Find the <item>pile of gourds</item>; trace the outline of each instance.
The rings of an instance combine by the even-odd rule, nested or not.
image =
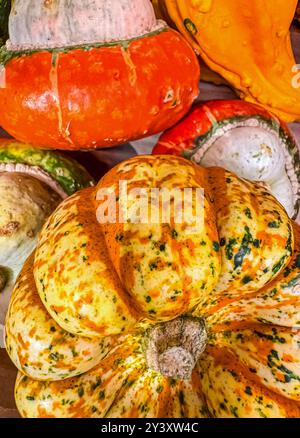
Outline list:
[[[0,0],[0,38],[6,41],[0,50],[0,121],[0,125],[17,139],[0,142],[0,285],[10,302],[5,323],[5,347],[19,371],[15,389],[15,401],[22,417],[300,417],[300,228],[295,221],[300,207],[300,155],[294,139],[283,121],[300,120],[299,92],[292,85],[293,58],[288,32],[298,1],[274,1],[272,10],[262,1],[213,0],[209,1],[152,0],[111,0],[54,2],[15,0],[11,3]],[[162,131],[166,131],[160,138],[152,155],[135,157],[112,168],[97,184],[79,164],[50,149],[93,149],[113,146]],[[198,94],[200,70],[196,54],[237,89],[244,101],[214,101],[195,105],[185,118]],[[177,196],[188,188],[193,194],[188,203],[190,215],[177,221]],[[171,193],[169,219],[162,212],[166,211],[165,192]],[[157,190],[161,197],[153,204],[153,197]],[[129,215],[121,218],[125,204]],[[125,199],[122,182],[127,184]],[[153,222],[151,207],[157,213]]]

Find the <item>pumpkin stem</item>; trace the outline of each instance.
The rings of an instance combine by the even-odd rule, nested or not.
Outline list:
[[[147,363],[150,368],[168,377],[181,379],[185,380],[190,378],[193,370],[199,358],[206,348],[207,338],[207,333],[203,319],[188,317],[179,317],[174,320],[157,325],[149,330],[148,344],[146,352]]]

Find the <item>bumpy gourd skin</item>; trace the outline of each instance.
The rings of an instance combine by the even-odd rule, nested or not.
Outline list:
[[[240,94],[247,101],[261,104],[284,120],[290,122],[300,119],[299,88],[295,87],[296,63],[292,50],[289,31],[295,12],[298,0],[275,0],[269,3],[262,0],[254,0],[250,2],[246,0],[158,0],[166,7],[170,17],[211,69],[223,76]]]
[[[291,222],[280,204],[259,186],[239,179],[234,175],[219,168],[203,169],[181,158],[164,156],[135,158],[119,165],[102,180],[98,187],[117,187],[119,180],[126,176],[129,187],[141,187],[147,182],[150,187],[172,186],[183,187],[189,182],[191,186],[205,188],[205,215],[201,230],[203,239],[196,233],[192,246],[184,234],[185,227],[177,226],[166,241],[155,240],[163,230],[163,224],[156,225],[156,234],[145,225],[132,223],[105,225],[97,223],[93,215],[104,202],[95,189],[87,189],[66,200],[44,227],[34,264],[36,286],[45,306],[58,324],[77,334],[87,333],[100,340],[113,331],[121,335],[105,357],[91,370],[78,377],[58,382],[41,382],[20,374],[16,383],[16,402],[21,415],[27,417],[300,417],[299,329],[299,310],[297,304],[297,290],[299,282],[299,226],[294,224],[295,240]],[[182,317],[204,318],[208,336],[207,345],[190,377],[185,380],[167,377],[148,367],[146,351],[152,326],[177,316],[181,312]],[[166,280],[164,260],[167,254],[171,259],[173,268],[185,286],[176,299],[169,299],[162,286]],[[143,302],[145,286],[155,281],[156,294]],[[142,260],[151,261],[152,275],[148,277]],[[195,275],[190,283],[183,281],[192,267]],[[176,268],[179,255],[184,255],[181,272]],[[261,233],[267,221],[277,223]],[[203,287],[192,288],[204,275]],[[173,277],[169,272],[168,278],[172,286]],[[18,324],[9,323],[18,332]],[[126,268],[121,263],[125,254]],[[139,274],[144,278],[144,285],[139,280]],[[207,266],[211,272],[207,279]],[[125,319],[121,321],[121,308]]]

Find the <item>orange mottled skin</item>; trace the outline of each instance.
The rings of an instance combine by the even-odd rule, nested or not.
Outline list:
[[[299,355],[300,333],[300,310],[297,299],[300,281],[300,228],[289,219],[282,206],[259,185],[242,180],[231,173],[217,168],[203,169],[181,158],[166,156],[137,157],[119,165],[105,176],[96,188],[84,190],[65,201],[55,212],[44,227],[35,256],[34,271],[36,286],[44,305],[57,324],[77,336],[88,335],[93,339],[103,340],[114,334],[114,342],[105,356],[90,370],[79,376],[57,381],[51,375],[46,383],[33,376],[35,366],[27,339],[15,339],[20,327],[20,321],[10,311],[8,340],[11,346],[20,345],[27,353],[27,361],[33,364],[30,377],[12,356],[20,371],[16,384],[15,397],[21,415],[25,417],[159,417],[300,417],[300,366]],[[97,197],[97,190],[106,186],[117,189],[118,181],[125,177],[129,187],[203,187],[205,192],[204,200],[205,212],[203,223],[192,237],[186,235],[186,224],[175,224],[172,217],[170,224],[135,224],[130,222],[115,224],[100,224],[95,218],[97,209],[104,201]],[[151,326],[176,318],[180,314],[204,319],[208,336],[206,347],[188,380],[167,377],[147,366],[146,351]],[[38,331],[31,326],[27,329],[37,337]],[[22,273],[20,280],[27,284],[28,278]],[[44,356],[42,365],[47,367],[48,359]]]
[[[0,88],[0,107],[5,109],[0,116],[0,125],[19,140],[39,146],[63,149],[73,149],[110,147],[134,139],[160,132],[173,125],[182,118],[198,95],[199,67],[198,62],[191,48],[178,33],[166,28],[157,33],[127,42],[121,42],[99,47],[84,47],[61,50],[53,53],[43,50],[18,56],[10,60],[1,71],[0,76],[5,74],[5,88]]]
[[[42,380],[60,380],[79,375],[93,368],[112,347],[114,343],[114,338],[84,338],[70,333],[62,329],[51,317],[42,303],[36,288],[33,275],[34,254],[32,254],[25,264],[13,292],[6,320],[5,334],[6,348],[12,360],[25,375]]]

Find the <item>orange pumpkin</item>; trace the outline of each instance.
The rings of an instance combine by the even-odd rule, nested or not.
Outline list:
[[[300,315],[298,292],[300,274],[299,261],[300,252],[299,227],[291,222],[281,205],[260,184],[247,182],[220,168],[203,169],[180,157],[164,156],[146,156],[132,159],[117,166],[102,179],[97,188],[85,189],[63,202],[45,225],[34,257],[29,259],[14,291],[6,324],[6,344],[8,352],[20,371],[16,384],[15,397],[21,416],[28,417],[300,417],[299,325]],[[203,221],[191,230],[189,220],[175,221],[174,210],[167,222],[134,222],[136,201],[130,189],[149,189],[196,188],[204,189],[203,204]],[[125,206],[125,198],[119,190],[119,180],[128,181],[127,203],[130,220],[105,222],[99,221],[101,208],[110,206],[119,211]],[[102,197],[101,188],[114,195],[117,205]],[[190,204],[194,213],[196,197]],[[145,211],[151,199],[148,195]]]
[[[2,65],[0,72],[0,125],[17,139],[37,145],[54,148],[71,149],[109,147],[161,131],[177,122],[187,111],[198,94],[199,68],[194,52],[181,36],[161,21],[156,20],[150,0],[96,1],[92,2],[77,0],[72,2],[72,7],[60,2],[51,2],[50,6],[43,1],[27,1],[20,0],[13,3],[10,19],[10,39],[1,50],[0,61]]]

